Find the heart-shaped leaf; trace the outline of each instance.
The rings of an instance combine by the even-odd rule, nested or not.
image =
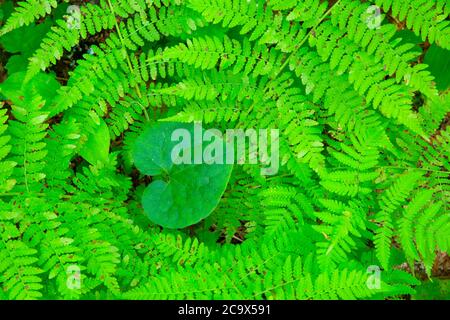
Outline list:
[[[142,197],[142,203],[144,210],[151,221],[164,227],[173,229],[182,228],[195,224],[210,215],[219,202],[224,192],[232,170],[232,165],[226,165],[222,153],[221,160],[211,164],[199,163],[198,156],[203,156],[203,151],[208,147],[209,143],[219,146],[224,147],[224,142],[218,135],[208,143],[203,143],[203,130],[195,128],[194,124],[166,122],[161,122],[145,128],[134,144],[133,157],[137,167],[143,174],[154,176],[154,181],[147,187]],[[191,160],[180,163],[181,157]],[[194,165],[194,158],[198,161]],[[177,140],[172,138],[178,136]]]

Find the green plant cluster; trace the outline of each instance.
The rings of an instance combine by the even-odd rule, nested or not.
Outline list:
[[[449,174],[450,133],[449,118],[450,5],[447,0],[104,0],[92,1],[47,0],[5,1],[0,6],[1,77],[0,143],[0,299],[402,299],[406,297],[430,298],[422,288],[431,286],[414,272],[418,264],[424,268],[427,277],[432,279],[436,256],[450,252]],[[280,133],[280,171],[274,176],[261,176],[259,165],[235,165],[223,196],[211,214],[193,226],[172,231],[148,220],[140,201],[152,178],[137,170],[133,154],[134,146],[146,127],[161,120],[191,123],[198,120],[211,129],[278,129]],[[380,270],[380,285],[370,285],[374,275],[366,271],[376,265]],[[200,194],[186,188],[185,198],[197,203]],[[162,205],[152,193],[146,210]],[[441,284],[442,296],[448,296],[448,285]],[[193,184],[190,175],[180,181]]]

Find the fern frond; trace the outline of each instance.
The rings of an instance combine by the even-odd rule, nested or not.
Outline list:
[[[376,231],[375,239],[374,239],[377,252],[377,256],[380,262],[386,270],[389,266],[389,261],[391,249],[391,243],[393,234],[393,214],[407,198],[409,194],[415,187],[418,180],[424,173],[416,171],[411,171],[399,177],[397,181],[385,191],[380,200],[380,212],[377,213],[375,219],[380,224]]]
[[[46,145],[43,140],[47,133],[45,130],[48,126],[45,122],[47,118],[47,114],[39,110],[45,105],[39,96],[26,97],[22,104],[17,106],[12,106],[12,112],[17,120],[11,121],[7,131],[15,138],[12,141],[12,147],[9,159],[17,163],[12,176],[17,182],[13,190],[20,192],[39,192],[42,188],[40,181],[45,178],[44,167],[45,169],[45,158],[47,154]]]
[[[37,19],[51,13],[52,10],[58,6],[58,0],[27,0],[19,2],[15,10],[8,19],[5,24],[0,31],[0,37],[22,26],[25,26],[30,24]]]

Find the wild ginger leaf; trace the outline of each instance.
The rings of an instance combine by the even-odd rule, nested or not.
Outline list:
[[[201,136],[198,136],[193,124],[166,122],[160,122],[146,128],[137,140],[134,146],[133,157],[136,165],[143,174],[154,176],[154,181],[147,187],[142,197],[142,203],[144,210],[151,221],[164,227],[172,229],[183,228],[197,223],[211,214],[219,202],[226,188],[233,166],[225,163],[223,157],[221,163],[208,164],[204,163],[194,164],[195,152],[202,152],[207,145],[203,141],[203,132],[199,131]],[[179,164],[174,163],[173,155],[174,148],[181,143],[171,138],[175,130],[182,130],[189,135],[187,140],[183,140],[184,145],[180,153],[190,153],[187,163]],[[221,139],[221,145],[226,146]]]

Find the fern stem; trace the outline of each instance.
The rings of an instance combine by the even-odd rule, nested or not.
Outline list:
[[[277,73],[275,74],[274,78],[277,78],[280,73],[286,68],[289,63],[291,59],[298,51],[307,40],[312,33],[323,21],[331,12],[332,10],[341,0],[338,0],[329,8],[319,20],[310,30],[307,34],[297,46],[297,47],[288,57]]]
[[[319,20],[311,29],[307,34],[302,40],[295,50],[291,53],[283,64],[280,68],[276,73],[272,79],[276,79],[283,71],[287,66],[289,62],[291,59],[308,39],[309,37],[312,33],[325,18],[330,14],[332,10],[341,0],[338,0],[335,4],[330,7]],[[252,112],[256,104],[256,102],[249,107],[248,112],[248,113]],[[242,124],[240,122],[240,124],[238,126]]]
[[[112,4],[110,0],[108,0],[108,4],[112,14],[114,15],[115,21],[115,27],[119,38],[121,43],[122,49],[124,50],[127,62],[129,68],[131,73],[134,74],[133,66],[132,65],[131,60],[124,44],[123,36],[122,35],[116,18],[115,17],[115,12]],[[136,94],[137,94],[139,98],[143,98],[138,85],[136,82],[135,88]],[[144,107],[141,104],[141,106],[146,117],[147,121],[149,121],[148,115]]]
[[[416,170],[428,172],[445,173],[450,173],[450,171],[440,170],[434,170],[422,168],[405,167],[397,166],[381,166],[383,167],[379,167],[379,169],[390,169],[409,170]],[[346,167],[336,167],[334,168],[338,170],[343,169],[349,169]]]
[[[28,182],[27,173],[27,142],[25,142],[24,151],[23,157],[24,157],[23,163],[24,173],[24,181],[27,192],[28,194],[29,192]]]
[[[144,116],[147,122],[150,122],[150,118],[148,113],[146,109],[142,104],[137,101],[135,102],[140,106],[144,113]]]

